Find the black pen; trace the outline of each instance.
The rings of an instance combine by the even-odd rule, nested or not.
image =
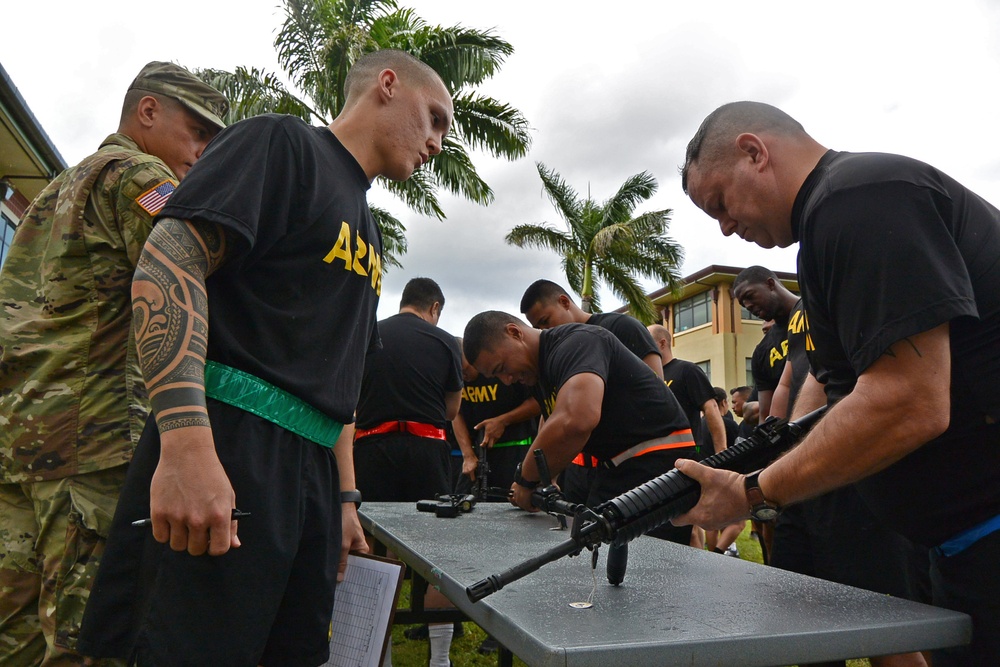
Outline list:
[[[152,518],[146,518],[135,521],[133,521],[131,525],[137,527],[144,527],[152,524]],[[245,512],[234,508],[232,511],[232,519],[234,520],[245,517],[250,516],[250,512]]]

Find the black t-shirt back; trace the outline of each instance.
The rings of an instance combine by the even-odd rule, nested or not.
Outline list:
[[[360,387],[365,351],[377,343],[375,316],[381,285],[381,235],[365,200],[370,184],[362,168],[327,127],[313,127],[291,116],[264,115],[236,123],[216,136],[158,216],[216,223],[227,229],[231,249],[223,266],[207,279],[209,326],[207,358],[241,369],[279,386],[340,421],[351,422]]]
[[[715,401],[714,390],[706,374],[696,365],[685,360],[675,358],[663,366],[664,381],[676,398],[692,429],[695,443],[700,447],[708,447],[709,451],[714,451],[714,443],[710,443],[710,436],[703,424],[701,414],[703,405],[709,400]]]
[[[951,419],[948,431],[890,467],[858,484],[875,511],[901,532],[924,544],[935,544],[1000,512],[1000,427],[984,427],[987,418],[1000,419],[1000,396],[995,387],[1000,369],[1000,211],[946,175],[923,163],[894,154],[827,152],[801,187],[793,209],[793,230],[800,245],[798,271],[814,349],[809,357],[832,402],[852,392],[857,378],[894,343],[950,321],[951,375]],[[911,417],[920,419],[919,409]]]
[[[675,398],[662,381],[612,334],[604,328],[583,324],[565,324],[541,332],[539,354],[539,382],[544,396],[555,394],[558,404],[558,391],[567,380],[580,373],[592,373],[602,377],[605,386],[600,423],[594,430],[584,449],[586,453],[605,460],[642,441],[665,436],[689,426]]]
[[[647,328],[636,319],[628,315],[620,313],[599,313],[591,315],[586,324],[599,326],[608,330],[639,358],[643,359],[650,354],[659,354],[659,350]]]
[[[461,375],[461,353],[456,340],[452,335],[411,313],[400,313],[379,322],[382,348],[370,354],[366,360],[360,398],[357,410],[357,424],[360,429],[371,428],[388,421],[404,420],[430,424],[443,429],[447,424],[445,398],[446,393],[460,391],[463,386]]]

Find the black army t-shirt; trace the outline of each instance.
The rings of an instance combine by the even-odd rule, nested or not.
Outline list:
[[[927,164],[896,155],[827,152],[800,189],[793,211],[793,231],[801,243],[798,268],[814,351],[810,353],[812,366],[832,401],[851,393],[857,378],[896,342],[950,322],[951,374],[951,416],[949,430],[893,465],[858,484],[869,505],[899,531],[924,544],[933,545],[1000,512],[1000,455],[996,428],[983,430],[985,420],[1000,417],[1000,399],[995,384],[1000,368],[1000,211],[955,181]]]
[[[608,330],[634,354],[641,359],[651,354],[659,355],[659,351],[654,340],[645,326],[633,317],[620,313],[598,313],[593,315],[588,319],[587,324],[599,326]]]
[[[482,440],[482,431],[475,431],[475,426],[483,421],[506,413],[520,406],[532,396],[530,389],[523,384],[517,383],[506,385],[495,378],[489,378],[480,374],[475,380],[465,383],[462,392],[461,414],[476,444]],[[533,438],[537,431],[536,419],[529,419],[506,426],[499,442],[518,442]]]
[[[652,438],[665,436],[689,426],[676,400],[663,382],[610,332],[602,328],[584,324],[567,324],[541,331],[539,353],[539,384],[544,396],[555,394],[558,405],[558,392],[565,382],[579,373],[593,373],[604,379],[604,395],[601,407],[601,419],[584,448],[587,453],[600,458],[609,458],[638,443]]]
[[[715,400],[714,390],[706,374],[693,363],[675,358],[663,366],[664,381],[674,395],[692,428],[693,440],[700,448],[699,453],[706,450],[710,453],[715,450],[708,431],[704,428],[701,416],[702,408],[706,401]]]
[[[461,353],[456,340],[451,334],[411,313],[400,313],[379,322],[382,347],[368,356],[365,366],[360,399],[357,411],[357,426],[362,429],[371,428],[388,421],[402,420],[430,424],[442,429],[447,425],[445,393],[461,391],[463,385],[461,375]]]
[[[777,388],[782,374],[787,353],[787,322],[775,323],[754,349],[751,361],[751,370],[753,375],[755,392],[766,391],[772,391]],[[752,400],[757,400],[755,396]]]
[[[381,236],[367,205],[366,194],[370,184],[361,166],[327,128],[310,126],[291,116],[263,115],[240,122],[220,132],[188,174],[159,216],[216,223],[225,228],[231,245],[224,265],[208,278],[209,338],[207,358],[249,372],[286,390],[340,421],[353,422],[366,351],[376,338],[375,315],[381,287]]]
[[[809,373],[809,365],[808,352],[812,351],[813,345],[808,329],[808,319],[800,298],[790,315],[787,330],[788,349],[785,363],[792,363],[792,376],[788,402],[790,407],[794,407],[794,402]]]

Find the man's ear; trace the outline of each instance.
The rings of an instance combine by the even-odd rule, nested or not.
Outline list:
[[[378,76],[378,90],[380,99],[387,102],[394,96],[398,85],[398,75],[391,69],[383,69]]]
[[[560,306],[564,309],[568,310],[571,305],[571,301],[568,295],[562,294],[557,298],[557,300]]]
[[[150,95],[141,98],[136,106],[135,113],[139,123],[145,128],[151,128],[155,123],[156,118],[162,111],[162,107],[156,98]]]
[[[738,149],[749,157],[758,169],[762,169],[767,163],[769,159],[769,154],[766,146],[760,137],[751,133],[743,133],[738,136],[736,141]]]
[[[520,340],[522,338],[523,334],[520,328],[515,322],[510,322],[505,325],[505,332],[510,336],[516,340]]]

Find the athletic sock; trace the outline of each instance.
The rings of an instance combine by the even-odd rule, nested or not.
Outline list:
[[[429,630],[430,658],[429,667],[449,667],[450,659],[450,651],[451,643],[454,631],[454,625],[451,623],[435,623],[428,626]]]
[[[390,646],[386,648],[386,653],[382,663],[382,667],[392,667],[391,638],[390,640]]]

